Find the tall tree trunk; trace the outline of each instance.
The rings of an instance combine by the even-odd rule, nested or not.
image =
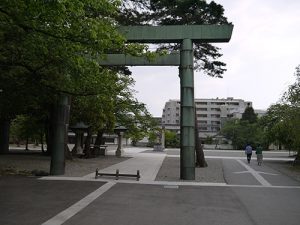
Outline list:
[[[41,149],[43,153],[44,151],[44,144],[43,137],[43,133],[41,130],[40,135]]]
[[[103,130],[99,130],[97,133],[97,136],[95,141],[95,145],[101,145],[105,144],[105,141],[103,137],[104,131]]]
[[[53,113],[53,118],[51,119],[52,129],[52,148],[51,155],[50,174],[53,175],[63,175],[65,172],[65,160],[66,138],[66,134],[68,130],[68,122],[70,110],[70,99],[64,94],[60,94],[57,99]]]
[[[67,114],[65,118],[66,129],[65,134],[65,158],[71,160],[73,159],[72,154],[72,153],[69,148],[68,143],[69,143],[68,136],[69,129],[70,113],[71,98],[69,95],[68,100],[68,105],[69,107],[65,110],[67,110],[66,114]]]
[[[84,150],[86,158],[90,158],[92,156],[91,152],[91,148],[90,148],[92,136],[91,129],[89,128],[88,127],[87,136],[85,140],[84,146]]]
[[[46,140],[47,148],[45,153],[50,156],[53,149],[53,125],[54,109],[54,105],[52,105],[52,106],[49,113],[49,117],[46,122],[45,127]]]
[[[28,148],[29,138],[27,136],[26,139],[25,150],[28,151],[29,149]]]
[[[196,115],[195,116],[195,143],[196,159],[196,167],[206,167],[208,166],[206,161],[205,158],[204,154],[203,147],[200,141],[198,129]]]
[[[10,120],[0,120],[0,153],[8,153],[9,151],[9,134],[10,124]]]

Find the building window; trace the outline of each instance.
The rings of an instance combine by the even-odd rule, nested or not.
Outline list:
[[[197,105],[207,105],[207,102],[196,102]]]
[[[207,108],[198,108],[199,111],[207,111]]]
[[[201,118],[206,118],[207,116],[207,114],[199,114],[198,117]]]
[[[234,105],[239,106],[239,103],[237,102],[230,102],[226,104],[230,105]]]
[[[199,127],[199,130],[203,131],[207,131],[208,130],[207,127]]]
[[[220,115],[218,114],[211,114],[211,118],[220,118]]]

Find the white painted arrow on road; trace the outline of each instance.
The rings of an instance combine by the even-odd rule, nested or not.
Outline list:
[[[248,170],[246,171],[242,171],[244,172],[248,172],[254,176],[258,181],[260,183],[262,184],[260,185],[267,186],[273,186],[259,174],[259,171],[257,171],[252,168],[240,160],[238,159],[237,161]]]

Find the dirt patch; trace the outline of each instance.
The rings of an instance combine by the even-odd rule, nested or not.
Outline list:
[[[50,156],[46,156],[39,153],[33,154],[14,154],[0,155],[0,176],[15,175],[29,176],[34,175],[42,174],[46,175],[50,170],[50,164],[51,160]],[[130,158],[126,157],[117,157],[109,155],[95,158],[85,159],[75,158],[72,160],[66,160],[65,173],[63,176],[67,176],[80,177],[95,172],[96,168],[102,169],[107,167],[121,162]]]

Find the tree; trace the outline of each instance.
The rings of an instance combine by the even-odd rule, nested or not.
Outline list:
[[[108,52],[125,52],[135,54],[143,51],[145,47],[135,44],[125,44],[125,40],[116,29],[116,22],[114,18],[117,14],[118,0],[105,0],[97,1],[93,0],[47,1],[5,0],[1,2],[0,15],[0,57],[1,83],[0,106],[1,104],[0,123],[2,130],[0,140],[1,149],[8,149],[7,135],[10,121],[17,115],[29,110],[28,105],[32,102],[36,111],[42,108],[41,102],[47,110],[47,121],[51,121],[52,109],[56,101],[56,96],[62,93],[75,96],[82,96],[102,94],[103,89],[109,91],[111,82],[107,82],[110,75],[115,77],[116,71],[109,68],[100,67],[98,61]],[[22,101],[18,101],[21,97]]]
[[[165,133],[165,143],[166,147],[170,147],[177,148],[180,146],[180,141],[176,133],[176,132],[166,130]]]
[[[296,78],[296,82],[289,87],[282,97],[281,102],[271,106],[268,110],[266,114],[261,121],[267,135],[266,137],[270,143],[278,143],[280,147],[283,145],[290,150],[294,150],[298,152],[296,160],[299,160],[300,142],[300,103],[300,66],[297,66],[295,74]]]
[[[283,97],[283,101],[291,104],[292,105],[297,106],[295,107],[300,107],[300,65],[296,67],[295,75],[296,79],[295,83],[289,86],[288,90],[284,93]]]
[[[34,142],[35,144],[40,143],[42,143],[42,136],[44,128],[43,125],[43,121],[38,120],[38,117],[31,117],[27,115],[18,115],[12,122],[10,135],[17,144],[21,142],[26,142],[26,150],[28,150],[28,141],[30,140]]]
[[[247,107],[242,115],[242,119],[232,119],[227,121],[224,125],[221,130],[221,134],[225,136],[226,138],[231,140],[234,149],[244,149],[245,145],[248,143],[255,147],[259,144],[264,146],[266,149],[268,145],[265,139],[265,135],[263,127],[261,126],[256,114],[254,113],[254,109],[251,107]]]
[[[257,115],[254,111],[254,110],[251,106],[247,106],[243,114],[242,115],[242,119],[240,120],[244,121],[248,121],[249,123],[253,123],[257,122]]]
[[[226,17],[224,15],[224,10],[223,6],[212,1],[208,3],[202,0],[190,0],[186,1],[176,0],[151,0],[145,1],[137,0],[139,1],[126,0],[123,1],[118,20],[123,25],[139,25],[143,24],[152,25],[167,25],[210,24],[229,24]],[[221,77],[226,69],[224,68],[226,64],[218,60],[222,55],[219,48],[208,43],[194,44],[195,68],[203,73],[213,77]],[[166,45],[160,45],[159,50],[166,49],[170,51],[177,50],[180,48],[180,44],[170,44]]]
[[[71,123],[74,124],[81,121],[91,126],[91,134],[97,132],[97,137],[95,143],[97,145],[101,145],[105,141],[102,139],[103,133],[112,133],[116,124],[120,124],[128,129],[126,133],[126,137],[130,138],[134,141],[137,141],[146,136],[150,129],[156,125],[152,117],[144,105],[136,100],[133,95],[133,91],[131,88],[135,81],[127,74],[119,72],[112,76],[113,75],[108,76],[105,85],[102,90],[98,95],[84,96],[79,96],[73,97],[73,101],[71,115]],[[86,150],[88,150],[90,146],[85,146]],[[109,87],[109,90],[106,90],[105,87]],[[90,135],[86,140],[92,137]]]
[[[287,111],[287,105],[276,104],[267,109],[267,113],[263,116],[261,120],[261,124],[263,125],[267,135],[266,136],[268,142],[271,143],[278,143],[281,149],[281,145],[285,145],[286,147],[290,146],[290,141],[288,141],[287,136],[289,132],[286,132],[284,123],[285,124],[284,120],[285,114]]]
[[[296,67],[295,75],[296,79],[296,80],[294,84],[290,85],[288,89],[285,93],[282,98],[283,102],[289,106],[288,108],[289,110],[287,115],[286,113],[286,117],[288,114],[287,120],[289,125],[289,132],[293,141],[292,148],[298,152],[296,159],[296,160],[299,164],[300,160],[300,119],[299,121],[300,115],[300,65]]]

